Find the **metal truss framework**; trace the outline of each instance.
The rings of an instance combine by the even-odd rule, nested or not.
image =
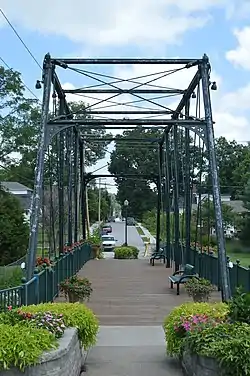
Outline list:
[[[222,294],[224,300],[228,300],[230,296],[230,290],[226,256],[220,192],[215,149],[212,113],[210,94],[210,73],[211,69],[208,57],[204,55],[201,59],[93,59],[52,58],[48,53],[44,59],[42,80],[36,84],[43,84],[43,96],[40,143],[37,158],[37,163],[33,197],[31,207],[31,220],[27,275],[28,280],[32,277],[35,263],[43,186],[44,164],[46,151],[55,137],[71,130],[71,135],[74,139],[74,160],[73,169],[80,169],[81,194],[79,198],[75,197],[75,201],[80,200],[81,212],[76,211],[73,218],[69,208],[69,221],[74,221],[74,238],[76,242],[79,235],[77,231],[77,222],[81,219],[83,238],[87,234],[85,225],[86,215],[85,189],[90,180],[104,175],[86,174],[84,166],[85,141],[123,141],[119,138],[96,138],[87,135],[88,130],[97,130],[105,127],[106,130],[134,129],[139,126],[143,129],[153,129],[162,130],[162,138],[150,140],[151,144],[157,145],[159,156],[159,171],[155,177],[158,190],[157,233],[157,249],[160,245],[160,213],[162,202],[162,187],[165,183],[165,198],[164,205],[166,209],[166,230],[170,229],[170,194],[169,175],[168,160],[170,131],[176,136],[177,128],[184,128],[187,141],[191,132],[195,133],[205,144],[209,154],[210,170],[216,219],[216,225]],[[128,64],[156,65],[164,67],[161,78],[180,70],[195,67],[196,72],[186,90],[170,88],[154,85],[154,72],[150,76],[146,84],[135,79],[124,79],[111,77],[103,74],[90,72],[76,67],[90,65],[130,65]],[[57,74],[59,68],[74,71],[97,80],[97,85],[68,90],[63,89]],[[86,106],[82,114],[75,114],[71,112],[70,107],[66,99],[67,94],[83,95],[88,98],[86,94],[111,94],[107,98],[96,103],[106,105],[92,110],[93,105]],[[136,105],[132,104],[133,110],[123,111],[110,109],[117,104],[113,99],[122,94],[128,94],[136,98],[135,102],[146,101],[151,104],[158,105],[158,109],[140,108]],[[190,249],[190,219],[191,213],[190,176],[187,168],[185,176],[187,182],[185,219],[186,233],[186,249]],[[201,88],[205,118],[190,116],[190,104],[197,87]],[[162,98],[170,97],[174,95],[182,95],[178,106],[173,110],[159,103],[152,98],[142,98],[141,94],[148,95],[162,94]],[[175,211],[176,217],[175,244],[179,243],[177,217],[179,213],[177,205],[178,192],[177,181],[175,181]],[[57,99],[57,113],[51,118],[50,111],[50,105],[51,97]],[[134,88],[124,89],[117,85],[126,82],[134,84]],[[60,252],[63,245],[63,233],[59,237],[59,244]],[[165,70],[167,65],[176,65],[181,68]],[[144,143],[144,139],[131,139],[130,142]],[[112,82],[105,82],[102,77],[114,78]],[[186,140],[186,158],[188,158],[189,144]],[[61,145],[59,153],[63,154],[63,141],[60,137]],[[170,234],[167,232],[167,242],[170,247]],[[59,226],[63,227],[62,220],[59,216]],[[63,206],[63,199],[59,197],[59,203]],[[138,115],[138,118],[128,118],[133,115]],[[78,174],[71,172],[71,178]],[[68,240],[72,241],[72,231]],[[108,89],[101,86],[108,85]],[[122,103],[128,105],[133,102]]]

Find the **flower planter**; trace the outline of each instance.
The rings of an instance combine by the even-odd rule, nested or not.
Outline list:
[[[43,354],[40,359],[38,364],[34,366],[28,368],[23,372],[15,368],[11,368],[10,370],[2,371],[0,373],[1,376],[51,376],[49,375],[58,376],[74,376],[79,375],[82,368],[86,359],[87,353],[81,348],[78,337],[77,330],[74,328],[67,328],[63,336],[59,341],[59,347],[55,350],[50,351]]]
[[[219,364],[215,359],[202,356],[196,354],[192,354],[192,353],[188,351],[184,351],[184,352],[181,359],[181,364],[185,375],[188,376],[226,376],[226,372],[219,366]]]
[[[100,250],[100,245],[92,245],[92,249],[93,255],[94,258],[98,258]]]
[[[209,300],[209,294],[197,294],[193,296],[193,300],[195,303],[208,302]]]

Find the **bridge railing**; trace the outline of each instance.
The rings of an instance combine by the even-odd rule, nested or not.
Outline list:
[[[23,305],[40,304],[38,303],[52,302],[59,293],[59,283],[77,273],[92,256],[91,246],[85,243],[78,246],[71,252],[66,253],[57,258],[53,266],[52,267],[48,267],[41,271],[36,273],[32,279],[19,286],[7,289],[0,290],[0,311],[5,311],[9,306],[18,307]]]
[[[170,248],[165,247],[166,258],[175,264],[175,268],[178,269],[182,265],[183,254],[187,254],[187,262],[195,266],[195,271],[203,278],[210,280],[210,282],[216,286],[220,289],[220,276],[219,263],[218,258],[216,254],[208,251],[202,251],[198,249],[191,247],[187,253],[185,247],[180,245],[176,248],[173,243]],[[250,292],[250,266],[246,268],[240,265],[240,261],[238,260],[232,263],[232,267],[229,267],[230,256],[228,259],[228,269],[230,280],[230,285],[233,294],[236,291],[237,287],[242,287],[246,292]]]

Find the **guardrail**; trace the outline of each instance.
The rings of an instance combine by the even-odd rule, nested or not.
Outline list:
[[[19,286],[7,289],[0,290],[0,310],[5,311],[9,306],[18,307],[24,305],[38,304],[40,303],[51,302],[59,295],[59,283],[75,274],[83,267],[86,262],[92,258],[92,253],[91,246],[87,243],[78,246],[71,252],[63,254],[55,260],[53,267],[49,267],[41,271],[36,271],[33,278]]]
[[[173,243],[170,248],[164,247],[166,255],[166,259],[171,261],[166,265],[170,267],[174,261],[175,269],[178,270],[182,263],[182,258],[183,254],[187,254],[187,263],[194,265],[195,270],[200,276],[200,277],[208,279],[213,284],[218,287],[219,291],[221,285],[220,278],[219,261],[217,255],[211,252],[207,252],[196,249],[191,247],[187,253],[184,247],[180,245],[176,248]],[[230,285],[233,294],[238,287],[242,287],[246,292],[250,292],[250,266],[247,268],[240,265],[240,259],[235,262],[230,262],[230,257],[227,258],[228,264],[228,271],[230,279]]]

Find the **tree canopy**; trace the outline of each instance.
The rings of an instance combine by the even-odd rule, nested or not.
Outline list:
[[[15,261],[25,255],[27,249],[29,237],[29,227],[24,218],[23,211],[18,200],[11,194],[7,192],[0,187],[0,265],[6,265],[10,263]]]

